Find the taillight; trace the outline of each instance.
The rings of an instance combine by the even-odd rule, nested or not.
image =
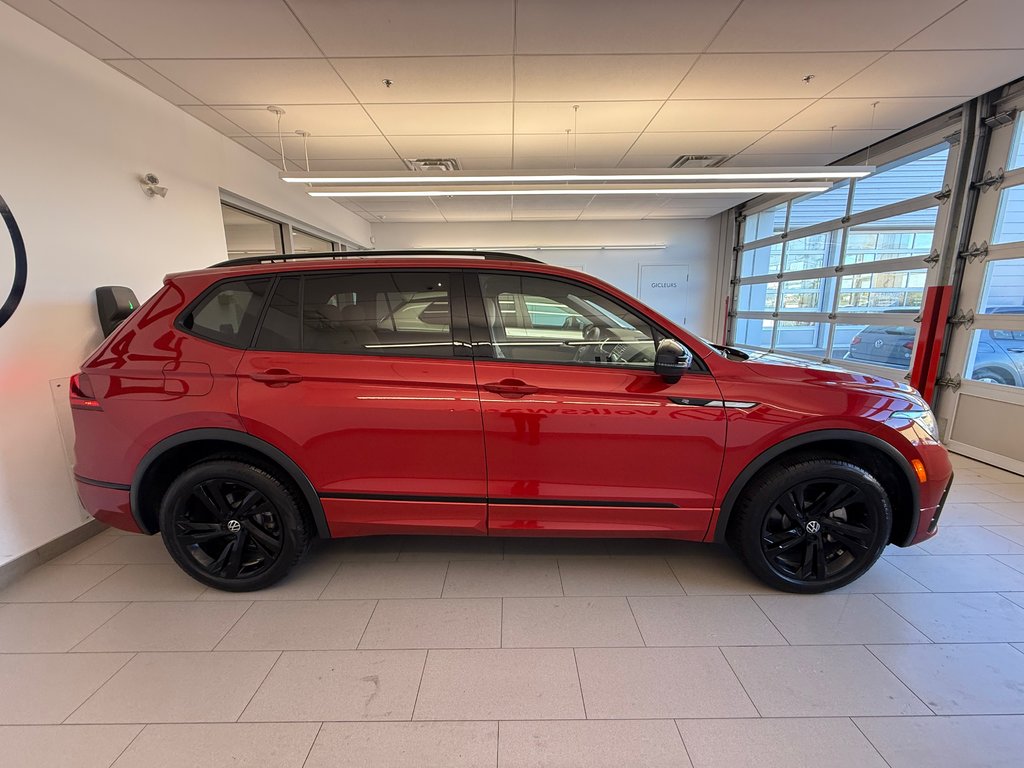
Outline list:
[[[913,342],[905,342],[902,346],[904,349],[911,350],[913,349]]]
[[[83,373],[79,373],[72,376],[70,380],[69,395],[71,408],[90,410],[102,410],[101,406],[94,394],[91,383],[87,375]]]
[[[863,341],[862,340],[860,336],[856,336],[850,341],[851,346],[854,346],[859,344]]]

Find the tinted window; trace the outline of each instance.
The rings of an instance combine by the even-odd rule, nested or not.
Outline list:
[[[655,343],[652,328],[647,322],[605,296],[576,283],[540,277],[492,274],[480,276],[484,307],[495,356],[510,360],[591,365],[624,365],[650,367],[654,362]]]
[[[340,271],[335,275],[306,277],[303,285],[302,348],[307,351],[352,354],[394,355],[420,357],[453,357],[448,274],[419,272],[393,273],[364,273]]]
[[[287,351],[297,351],[300,347],[300,279],[296,277],[287,277],[280,280],[272,296],[261,326],[256,345],[257,349]]]
[[[182,325],[196,335],[233,347],[246,347],[250,342],[271,281],[268,277],[255,279],[227,281],[218,285],[199,302],[182,320]]]

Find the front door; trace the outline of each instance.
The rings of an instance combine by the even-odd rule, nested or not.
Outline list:
[[[486,448],[488,483],[488,529],[494,532],[515,533],[646,535],[661,533],[680,538],[702,539],[709,523],[724,450],[726,422],[718,385],[700,362],[678,382],[671,385],[653,372],[654,350],[660,331],[612,298],[581,283],[553,277],[484,271],[467,276]]]
[[[472,360],[469,356],[460,276],[453,292],[451,274],[425,271],[345,271],[280,277],[253,346],[244,356],[238,370],[240,413],[247,431],[279,447],[303,469],[321,497],[331,533],[340,536],[390,532],[438,532],[485,533],[486,494],[480,409]]]

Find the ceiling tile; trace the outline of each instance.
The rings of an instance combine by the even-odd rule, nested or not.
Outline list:
[[[672,154],[673,158],[683,154],[730,154],[740,151],[764,135],[764,131],[708,131],[706,132],[647,132],[640,136],[630,153],[634,155],[657,155]]]
[[[751,53],[747,54],[707,54],[702,56],[673,95],[672,99],[792,98],[817,98],[824,95],[876,59],[881,54],[873,53]],[[808,83],[803,82],[803,78],[811,73],[815,77]]]
[[[633,144],[637,139],[638,133],[627,133],[571,134],[519,134],[514,137],[514,151],[516,155],[531,156],[547,156],[559,158],[589,156],[606,156],[613,157],[615,163]]]
[[[618,132],[641,132],[664,102],[659,101],[559,102],[530,102],[520,101],[515,104],[515,133],[557,133],[575,127],[581,133]],[[580,108],[574,113],[574,104]]]
[[[361,159],[365,158],[394,159],[396,154],[383,136],[326,137],[310,136],[307,142],[308,155],[311,159]],[[286,157],[298,160],[304,159],[303,141],[301,137],[288,136],[283,138]],[[277,146],[276,137],[264,137],[263,141],[272,146]]]
[[[796,131],[776,131],[769,134],[745,150],[745,154],[793,154],[800,153],[813,154],[846,155],[864,148],[894,133],[891,129],[877,130]]]
[[[358,105],[317,105],[284,103],[275,105],[285,110],[280,126],[283,133],[290,134],[297,130],[304,130],[318,136],[346,136],[379,135],[380,133],[362,107]],[[251,133],[277,135],[277,116],[262,106],[212,105],[225,117]]]
[[[648,131],[657,131],[771,130],[814,102],[809,99],[764,99],[738,100],[688,100],[667,102],[647,128]]]
[[[708,49],[713,52],[798,51],[849,51],[890,50],[957,5],[962,0],[858,0],[854,2],[815,2],[811,8],[806,0],[745,0]]]
[[[516,101],[601,101],[666,99],[697,58],[691,55],[628,55],[528,56],[518,55],[515,60],[516,86]]]
[[[366,109],[381,131],[387,135],[472,134],[509,134],[512,124],[512,103],[421,104],[367,104]]]
[[[234,141],[258,155],[262,158],[270,161],[280,168],[280,154],[278,150],[258,139],[250,137],[234,137]]]
[[[512,56],[466,57],[379,58],[331,59],[332,63],[361,102],[370,103],[501,102],[512,101]],[[393,81],[390,87],[384,85],[383,80]]]
[[[512,54],[514,7],[514,0],[431,0],[427,2],[410,2],[403,0],[289,0],[289,4],[328,56],[403,56],[504,53]]]
[[[458,157],[460,166],[463,170],[484,171],[491,171],[508,170],[512,168],[511,154],[499,157]]]
[[[519,170],[570,170],[574,167],[580,169],[597,169],[614,168],[622,153],[595,155],[576,155],[574,165],[572,156],[534,155],[521,155],[517,153],[514,158],[514,169]]]
[[[257,57],[261,58],[318,56],[319,51],[285,4],[279,0],[177,0],[130,0],[59,0],[62,7],[113,40],[139,58],[228,58]]]
[[[511,154],[512,138],[510,134],[503,135],[444,135],[422,136],[391,136],[392,144],[404,158],[459,158],[463,155],[477,157],[503,157]]]
[[[10,5],[30,18],[91,54],[99,58],[130,58],[132,55],[52,2],[39,2],[39,0],[4,0]]]
[[[212,108],[205,106],[190,106],[186,105],[181,107],[184,111],[208,125],[226,136],[233,137],[249,135],[248,133],[238,125]]]
[[[133,60],[107,60],[108,64],[117,69],[156,94],[176,105],[193,105],[201,103],[201,99],[183,89],[141,61]]]
[[[310,171],[316,171],[358,172],[401,171],[407,170],[405,164],[396,157],[388,158],[322,159],[310,158]]]
[[[960,97],[942,97],[938,98],[907,98],[899,99],[851,98],[847,99],[827,98],[819,100],[781,126],[784,130],[826,130],[834,126],[838,129],[861,129],[876,128],[903,129],[935,116],[962,103]]]
[[[251,59],[243,60],[189,59],[160,59],[147,62],[155,69],[208,104],[235,105],[239,104],[258,105],[275,104],[279,102],[309,104],[339,104],[352,103],[354,98],[325,59]]]
[[[583,209],[578,209],[535,211],[534,210],[524,211],[514,208],[512,212],[512,221],[544,221],[575,220],[581,213]]]
[[[706,47],[737,5],[738,0],[649,0],[639,3],[603,2],[597,9],[593,0],[519,0],[516,13],[516,53],[645,53],[700,52]]]
[[[723,166],[736,168],[753,167],[787,167],[820,166],[829,164],[841,156],[837,153],[818,154],[810,153],[776,154],[759,154],[741,153],[725,162]]]
[[[919,33],[899,48],[904,49],[973,49],[986,50],[994,48],[1024,48],[1024,36],[1021,29],[1024,24],[1024,7],[1019,0],[969,0]]]
[[[963,96],[965,100],[1011,81],[1024,74],[1024,56],[1020,51],[987,50],[983,51],[898,51],[887,54],[882,60],[872,65],[828,95],[846,97]]]

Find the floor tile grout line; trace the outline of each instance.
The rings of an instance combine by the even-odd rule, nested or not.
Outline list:
[[[111,762],[108,766],[108,768],[112,768],[130,748],[146,729],[151,725],[147,723],[142,725],[133,737]]]
[[[366,633],[377,608],[380,603],[380,599],[375,600],[373,608],[371,609],[371,613],[367,620],[367,621],[353,650],[359,650]]]
[[[505,597],[503,596],[499,598],[500,604],[499,627],[499,649],[504,647],[503,621],[504,607],[504,603]]]
[[[776,625],[774,621],[757,599],[758,595],[747,595],[754,603],[760,611],[779,634],[789,647],[794,645],[783,631]]]
[[[447,577],[449,573],[451,564],[452,561],[450,559],[446,561],[444,575],[442,579],[442,583],[440,592],[437,598],[444,598],[444,594],[446,586],[447,581]]]
[[[690,765],[690,768],[695,768],[695,765],[690,754],[684,737],[679,726],[679,718],[673,718],[672,721],[678,734],[685,753]]]
[[[337,565],[333,570],[327,579],[323,587],[317,594],[316,598],[312,598],[315,600],[319,600],[340,571],[344,562],[343,560],[339,559]]]
[[[684,596],[688,595],[685,587],[680,579],[678,574],[669,561],[669,556],[662,556],[662,562],[666,565],[681,589]]]
[[[426,649],[424,653],[423,662],[412,709],[408,721],[413,722],[415,718],[416,709],[418,705],[418,699],[422,687],[422,683],[425,676],[425,671],[431,650],[432,649]]]
[[[876,598],[917,631],[928,640],[930,644],[935,644],[939,642],[934,637],[901,613],[898,608],[892,605],[887,601],[883,599],[880,595],[875,595]],[[939,593],[930,593],[934,595]]]
[[[256,604],[256,600],[252,600],[249,605],[220,637],[214,644],[210,651],[211,652],[217,652],[219,647],[231,632],[253,608]]]
[[[306,765],[319,737],[324,725],[324,721],[321,721],[316,733],[313,738],[307,751],[304,759],[301,768],[305,768]]]
[[[857,729],[883,762],[890,768],[892,768],[891,764],[884,756],[879,749],[865,732],[861,729],[854,716],[849,716],[848,718],[855,728]]]
[[[742,680],[734,668],[731,662],[721,646],[718,649],[719,653],[726,662],[735,678],[740,685],[746,696],[755,710],[759,718],[763,718],[763,716],[753,699],[747,690]]]
[[[576,649],[574,646],[572,650],[574,662],[574,666],[576,671],[579,688],[584,715],[583,719],[588,720],[589,719],[586,706],[585,697],[582,684],[581,675],[579,669],[578,660],[576,654]]]
[[[499,768],[500,764],[500,746],[501,724],[502,720],[496,720],[496,743],[495,764],[496,768]]]
[[[127,654],[128,658],[97,687],[93,690],[91,694],[87,697],[70,713],[61,721],[61,725],[67,724],[68,720],[83,707],[101,690],[121,671],[139,655],[137,652]]]
[[[132,605],[134,601],[124,602],[124,605],[106,620],[69,648],[65,653],[72,653],[79,646],[91,637],[97,632],[112,621]],[[99,605],[102,603],[97,603],[93,605]]]
[[[279,651],[277,656],[258,685],[255,688],[246,703],[241,709],[239,713],[233,721],[227,721],[237,723],[242,722],[240,719],[245,713],[260,690],[266,682],[270,675],[283,657],[285,651]]]
[[[98,582],[87,588],[69,600],[58,602],[77,602],[82,597],[108,580],[125,568],[128,564],[122,564],[109,574]],[[110,601],[98,601],[101,602],[112,602]],[[90,601],[82,601],[86,603]]]
[[[629,596],[625,596],[626,602],[639,634],[644,647],[650,647],[647,642],[646,638],[640,626],[634,610]]]
[[[890,668],[888,664],[874,652],[867,643],[862,646],[887,670],[902,684],[911,695],[930,711],[932,715],[938,716],[939,714],[912,689],[909,684],[902,679],[897,672]]]
[[[561,572],[560,562],[560,558],[556,558],[555,561],[557,574],[559,579],[561,595],[562,597],[566,597],[564,583]]]

